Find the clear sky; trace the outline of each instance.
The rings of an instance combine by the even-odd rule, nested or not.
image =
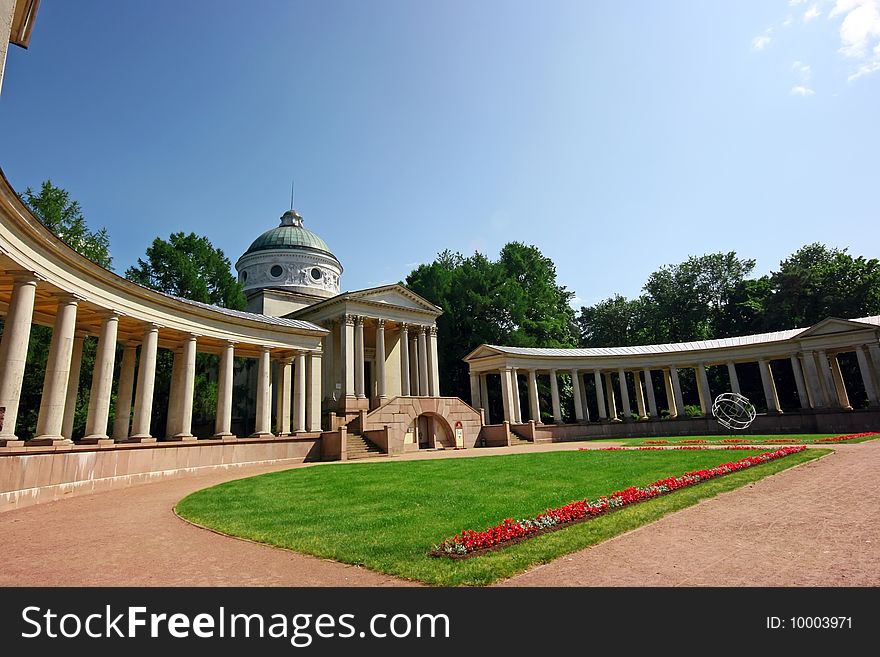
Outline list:
[[[727,249],[755,259],[762,274],[803,244],[818,241],[871,257],[880,256],[880,121],[880,0],[599,1],[522,1],[204,0],[135,2],[43,0],[29,51],[11,47],[0,107],[0,163],[19,192],[49,177],[79,200],[91,225],[108,227],[117,272],[134,263],[155,236],[182,230],[206,235],[234,261],[260,232],[274,226],[288,206],[292,175],[305,225],[324,238],[343,263],[345,290],[396,281],[443,249],[496,255],[504,242],[517,240],[536,245],[556,262],[560,281],[589,304],[617,292],[633,297],[651,271],[693,255]]]

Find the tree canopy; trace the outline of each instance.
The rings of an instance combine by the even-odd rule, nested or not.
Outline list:
[[[231,273],[231,263],[221,249],[214,247],[207,237],[179,232],[171,234],[167,241],[157,237],[146,250],[146,260],[139,258],[136,265],[126,270],[126,278],[156,290],[191,300],[238,310],[245,309],[246,301],[241,285]]]

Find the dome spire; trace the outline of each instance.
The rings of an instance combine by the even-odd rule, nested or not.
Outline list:
[[[303,227],[303,217],[293,209],[292,209],[285,212],[281,217],[281,226],[288,226]]]

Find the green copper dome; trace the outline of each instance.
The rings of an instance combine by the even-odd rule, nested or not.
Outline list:
[[[335,257],[326,243],[317,235],[303,227],[302,218],[295,210],[285,212],[281,219],[281,225],[266,231],[257,238],[250,246],[244,254],[267,250],[286,249],[307,249],[320,251]]]

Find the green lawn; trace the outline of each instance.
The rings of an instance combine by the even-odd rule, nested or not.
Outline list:
[[[842,434],[798,434],[764,435],[724,434],[726,435],[697,436],[647,437],[612,439],[606,439],[590,442],[613,443],[620,443],[627,446],[634,446],[651,445],[651,441],[664,440],[670,445],[685,445],[689,443],[682,441],[705,440],[709,444],[722,444],[726,440],[746,440],[743,444],[760,445],[775,445],[783,443],[769,441],[776,441],[789,440],[791,444],[813,444],[824,438],[835,437]],[[842,444],[857,443],[880,438],[880,434],[847,440]]]
[[[593,498],[633,485],[644,485],[661,478],[742,458],[752,451],[651,451],[633,452],[579,451],[414,461],[390,461],[356,464],[337,463],[273,473],[230,482],[197,492],[182,500],[175,509],[182,517],[220,532],[436,585],[484,585],[510,576],[531,566],[599,542],[707,498],[829,452],[813,449],[710,481],[478,557],[457,561],[427,556],[433,545],[464,528],[482,529],[508,517],[523,517],[584,497]]]

